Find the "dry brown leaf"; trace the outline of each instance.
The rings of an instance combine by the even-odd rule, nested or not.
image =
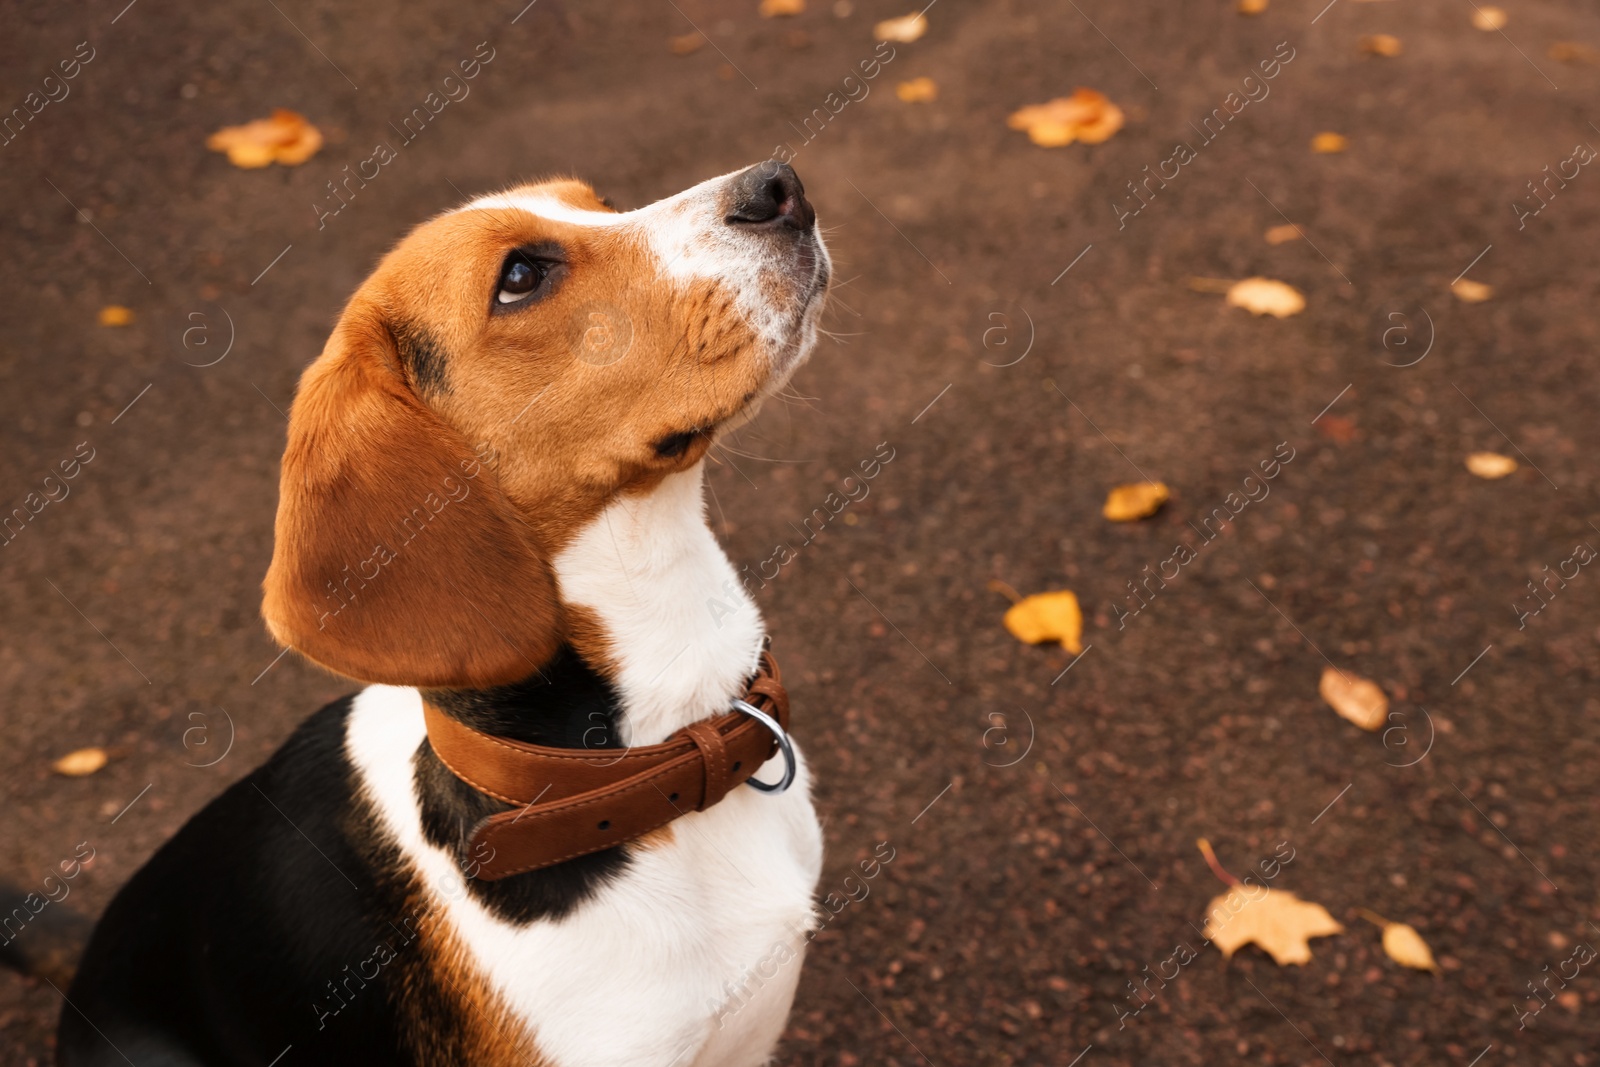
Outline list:
[[[1103,507],[1103,516],[1108,520],[1120,522],[1134,521],[1154,515],[1169,498],[1169,489],[1164,483],[1147,481],[1116,486],[1110,491]]]
[[[1357,437],[1358,431],[1354,420],[1348,417],[1327,413],[1316,420],[1315,425],[1319,434],[1340,444],[1348,444]]]
[[[57,759],[51,765],[52,770],[64,776],[79,777],[91,775],[105,767],[108,761],[108,756],[104,749],[97,747],[88,747],[73,751]]]
[[[1465,464],[1468,470],[1477,477],[1493,480],[1509,475],[1518,469],[1517,461],[1505,455],[1492,452],[1475,452],[1466,457]]]
[[[226,153],[231,164],[244,169],[254,169],[268,166],[274,162],[287,166],[299,165],[311,158],[323,145],[323,137],[319,130],[301,115],[291,110],[278,108],[270,118],[256,120],[240,126],[226,127],[209,136],[205,144],[211,150]]]
[[[1359,676],[1329,666],[1324,668],[1319,685],[1320,696],[1341,716],[1364,730],[1375,731],[1381,728],[1388,718],[1388,698],[1377,684]]]
[[[1402,43],[1397,37],[1387,34],[1374,34],[1361,37],[1359,43],[1361,50],[1373,55],[1385,57],[1391,57],[1399,55],[1402,50]]]
[[[1256,315],[1271,315],[1282,318],[1297,314],[1305,308],[1304,296],[1297,290],[1283,282],[1261,277],[1253,277],[1236,282],[1227,290],[1226,301],[1228,305],[1242,308]]]
[[[1454,295],[1460,300],[1467,303],[1479,303],[1489,300],[1493,294],[1492,286],[1467,279],[1461,278],[1452,283],[1451,289]]]
[[[1265,232],[1265,239],[1269,244],[1276,245],[1299,239],[1304,235],[1298,226],[1290,223],[1285,223],[1270,227]]]
[[[1592,65],[1600,61],[1600,50],[1580,42],[1563,41],[1552,43],[1547,52],[1550,58],[1560,62],[1575,64],[1579,63]]]
[[[1017,639],[1030,644],[1057,642],[1074,655],[1081,652],[1082,613],[1075,593],[1063,590],[1032,595],[1017,601],[1006,613],[1003,620],[1005,627]]]
[[[1078,141],[1088,144],[1098,144],[1107,140],[1124,126],[1124,113],[1103,94],[1080,86],[1070,97],[1060,97],[1042,104],[1023,107],[1008,117],[1007,124],[1012,129],[1025,130],[1033,143],[1043,147],[1059,147]]]
[[[937,99],[938,91],[937,83],[931,78],[923,76],[898,83],[895,91],[899,100],[909,103],[931,102]]]
[[[1414,969],[1431,971],[1437,973],[1439,969],[1429,947],[1417,930],[1407,924],[1390,921],[1363,907],[1359,914],[1382,929],[1382,942],[1385,953],[1394,961]]]
[[[877,40],[907,43],[916,41],[924,35],[928,28],[928,19],[921,12],[878,22],[874,28],[874,35]]]
[[[1302,900],[1290,891],[1232,885],[1226,892],[1210,901],[1204,934],[1228,959],[1242,946],[1254,943],[1269,953],[1278,965],[1303,965],[1311,959],[1309,939],[1341,933],[1345,929],[1322,905]]]
[[[1268,8],[1268,0],[1236,0],[1236,10],[1242,15],[1255,15],[1263,13]]]
[[[1323,154],[1333,154],[1345,152],[1349,145],[1348,138],[1336,132],[1324,131],[1315,135],[1311,142],[1311,148],[1314,153]]]
[[[1472,19],[1472,23],[1476,28],[1486,31],[1498,31],[1507,24],[1508,18],[1506,13],[1502,8],[1491,6],[1476,7]]]
[[[109,327],[119,327],[128,325],[132,321],[133,313],[129,308],[118,305],[109,305],[100,309],[97,316],[98,325]]]
[[[685,56],[694,53],[706,44],[706,39],[698,30],[681,35],[668,37],[668,48],[675,55]]]

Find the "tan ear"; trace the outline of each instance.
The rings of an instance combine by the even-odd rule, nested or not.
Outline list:
[[[274,555],[264,583],[263,614],[273,637],[331,670],[365,681],[433,687],[484,687],[529,677],[553,654],[560,640],[560,615],[554,580],[523,523],[466,440],[424,405],[404,378],[392,331],[375,307],[361,305],[359,296],[345,314],[321,357],[305,371],[293,407],[282,471]]]

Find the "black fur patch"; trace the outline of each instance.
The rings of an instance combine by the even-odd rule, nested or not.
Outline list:
[[[477,730],[519,741],[553,747],[603,749],[622,747],[617,732],[621,704],[612,687],[568,648],[564,648],[534,676],[510,685],[482,690],[427,690],[424,699]],[[508,922],[563,917],[626,867],[627,853],[623,848],[615,848],[495,881],[467,880],[468,891],[484,906]],[[425,740],[413,760],[421,808],[422,829],[430,843],[454,851],[466,872],[474,862],[467,836],[481,819],[510,808],[459,780],[438,758]]]
[[[406,368],[417,391],[444,391],[448,389],[446,374],[446,354],[436,338],[425,329],[402,323],[395,323],[390,326],[402,364]]]
[[[398,856],[355,791],[353,772],[344,754],[345,726],[351,704],[349,697],[324,708],[300,727],[274,756],[195,815],[119,892],[96,927],[62,1010],[58,1046],[62,1067],[163,1064],[243,1067],[268,1063],[292,1043],[296,1064],[415,1063],[408,999],[439,1000],[414,935],[416,917],[408,914],[414,894]],[[389,945],[394,960],[379,966],[380,945]]]

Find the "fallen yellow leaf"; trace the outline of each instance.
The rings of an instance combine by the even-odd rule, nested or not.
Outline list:
[[[762,16],[768,18],[797,16],[805,10],[805,0],[761,0],[759,11]]]
[[[1237,0],[1236,9],[1240,14],[1249,15],[1256,15],[1265,11],[1268,6],[1268,0]]]
[[[1600,62],[1600,50],[1580,42],[1563,41],[1553,43],[1549,48],[1547,54],[1556,61],[1572,64],[1582,63],[1591,65]]]
[[[1282,318],[1297,314],[1305,308],[1304,296],[1297,290],[1283,282],[1261,277],[1253,277],[1233,283],[1227,291],[1226,300],[1227,305],[1243,308],[1256,315],[1271,315]]]
[[[1400,54],[1402,50],[1402,43],[1397,37],[1387,34],[1374,34],[1361,37],[1359,43],[1361,50],[1370,54],[1385,57],[1392,57]]]
[[[59,758],[50,765],[56,773],[66,776],[77,777],[92,775],[104,767],[108,761],[107,753],[103,749],[96,747],[88,747],[73,751]]]
[[[1478,29],[1488,31],[1496,31],[1505,26],[1508,20],[1507,14],[1503,9],[1492,6],[1476,7],[1472,19],[1472,24]]]
[[[1232,885],[1227,892],[1213,899],[1208,908],[1208,918],[1203,934],[1229,959],[1239,947],[1254,943],[1269,953],[1278,965],[1303,965],[1312,958],[1308,939],[1341,933],[1344,929],[1323,906],[1299,898],[1292,892],[1261,887],[1248,890]],[[1218,921],[1219,909],[1224,917]]]
[[[1069,97],[1060,97],[1042,104],[1023,107],[1008,117],[1007,124],[1012,129],[1025,130],[1033,143],[1043,147],[1059,147],[1078,141],[1088,144],[1099,144],[1107,140],[1124,126],[1124,113],[1103,94],[1091,89],[1080,87]]]
[[[278,108],[270,118],[256,120],[240,126],[226,127],[209,136],[205,146],[214,151],[225,152],[233,165],[245,169],[262,168],[274,162],[287,166],[299,165],[311,158],[323,145],[323,137],[319,130],[301,115],[291,110]]]
[[[1254,943],[1269,953],[1278,965],[1303,964],[1311,959],[1309,939],[1343,932],[1344,928],[1320,905],[1302,900],[1290,891],[1269,889],[1264,886],[1245,886],[1219,865],[1208,841],[1202,838],[1197,844],[1213,872],[1230,887],[1209,903],[1203,935],[1228,958],[1246,944]]]
[[[1347,150],[1349,143],[1347,138],[1337,132],[1325,131],[1315,135],[1311,142],[1311,148],[1314,153],[1323,154],[1332,154],[1341,153]]]
[[[1130,522],[1153,515],[1169,498],[1169,489],[1164,483],[1147,481],[1116,486],[1110,491],[1103,507],[1103,515],[1106,519],[1119,522]]]
[[[109,305],[100,309],[97,316],[97,321],[101,326],[112,327],[118,327],[127,325],[132,321],[133,315],[129,308],[118,305]]]
[[[1361,915],[1382,929],[1382,942],[1385,952],[1392,960],[1410,968],[1435,972],[1439,970],[1429,947],[1418,932],[1408,924],[1390,921],[1363,907],[1360,911]]]
[[[1452,283],[1451,289],[1454,295],[1460,300],[1467,303],[1479,303],[1489,300],[1493,293],[1492,286],[1463,278]]]
[[[1466,457],[1465,465],[1472,474],[1485,479],[1497,479],[1507,476],[1518,469],[1518,463],[1510,457],[1492,452],[1475,452]]]
[[[928,28],[928,19],[921,12],[878,22],[873,29],[877,40],[907,43],[914,42],[923,36]]]
[[[1265,232],[1265,239],[1269,244],[1276,245],[1299,239],[1304,235],[1298,226],[1290,223],[1285,223],[1270,227]]]
[[[1324,668],[1319,685],[1319,694],[1341,716],[1364,730],[1375,731],[1382,727],[1388,716],[1388,698],[1377,684],[1359,676],[1329,666]]]
[[[699,50],[706,42],[706,38],[697,31],[668,38],[668,48],[673,54],[682,56],[691,54]]]
[[[1006,613],[1002,622],[1013,636],[1026,643],[1033,644],[1058,642],[1068,651],[1074,654],[1081,653],[1082,612],[1075,594],[1068,590],[1036,594],[1019,600]]]
[[[931,78],[924,76],[901,82],[896,87],[896,95],[901,101],[910,103],[935,101],[938,94],[938,88],[936,82]]]

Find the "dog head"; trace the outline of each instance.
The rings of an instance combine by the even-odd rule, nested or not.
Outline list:
[[[642,491],[700,462],[717,435],[748,420],[813,348],[830,267],[812,209],[792,168],[771,162],[709,181],[639,211],[617,212],[580,181],[551,181],[480,199],[420,226],[389,253],[351,299],[322,354],[305,372],[294,404],[283,466],[274,555],[265,582],[264,615],[274,638],[330,669],[366,681],[425,686],[484,687],[529,677],[564,639],[563,615],[548,560],[580,526],[620,494]]]

